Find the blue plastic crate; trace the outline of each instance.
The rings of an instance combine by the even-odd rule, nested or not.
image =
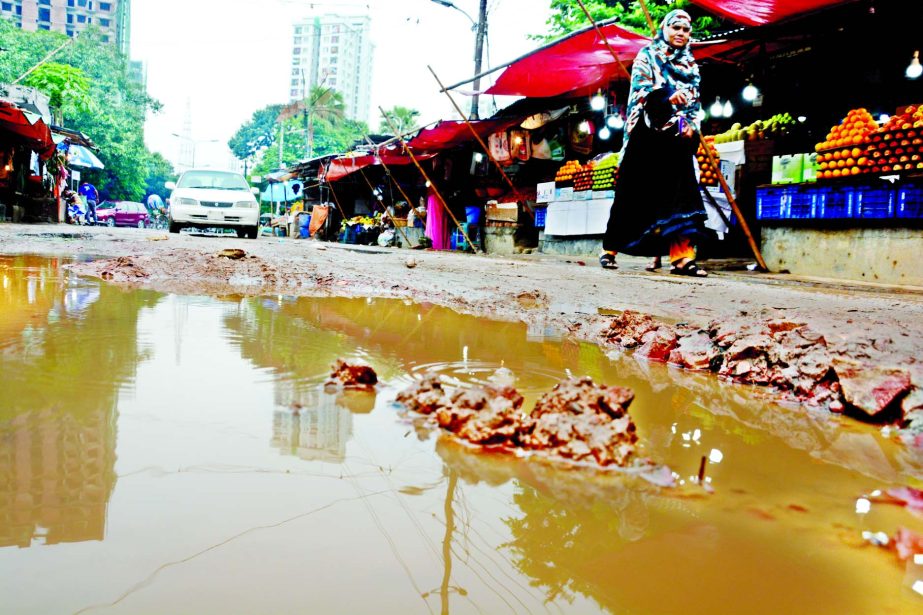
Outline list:
[[[757,219],[763,220],[780,219],[785,218],[787,204],[791,187],[764,186],[758,188],[756,197],[757,213]]]
[[[787,201],[784,217],[792,219],[811,219],[817,217],[818,205],[820,198],[820,190],[815,186],[801,186],[793,188]]]
[[[547,212],[547,207],[538,207],[534,210],[535,216],[535,228],[543,228],[545,227]]]
[[[860,186],[855,189],[854,196],[854,213],[856,218],[873,219],[880,219],[893,218],[895,211],[895,197],[894,190],[889,186]]]
[[[818,217],[824,219],[849,219],[854,217],[854,188],[847,186],[827,186],[819,188],[818,211]]]
[[[898,187],[896,197],[896,215],[900,218],[923,218],[923,184],[906,184]]]

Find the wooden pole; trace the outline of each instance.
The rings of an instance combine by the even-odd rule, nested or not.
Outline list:
[[[445,93],[455,108],[461,118],[466,124],[468,128],[486,154],[488,158],[495,166],[503,178],[512,190],[518,201],[520,201],[520,195],[518,190],[497,160],[493,157],[488,146],[474,128],[470,121],[466,117],[448,90],[446,90],[441,81],[434,71],[431,66],[426,66],[430,71],[439,85],[441,90]],[[527,212],[534,218],[534,213],[524,200],[522,200],[524,206]]]
[[[431,180],[426,172],[420,164],[416,157],[403,139],[404,138],[398,138],[404,150],[409,156],[421,174],[433,190],[438,200],[444,209],[455,223],[457,228],[465,238],[468,244],[476,254],[479,249],[474,245],[456,217],[448,206],[437,187]],[[379,107],[379,109],[392,131],[397,132],[389,117],[385,113],[383,108]]]
[[[724,178],[707,142],[701,132],[697,130],[696,133],[710,163],[717,171],[718,180],[727,199],[746,237],[759,266],[761,271],[767,272],[768,268],[764,260],[760,250],[745,219],[740,210],[727,182]],[[645,0],[639,0],[644,11],[653,36],[657,36],[657,32],[649,13]],[[577,0],[580,7],[599,32],[598,26],[582,0]],[[611,54],[620,62],[618,56],[608,45]]]
[[[387,214],[387,210],[375,194],[375,189],[362,169],[358,169],[369,188],[373,199],[380,207],[386,216]],[[395,224],[395,227],[401,235],[408,247],[412,247],[408,238],[402,229]],[[391,222],[394,223],[393,217]]]

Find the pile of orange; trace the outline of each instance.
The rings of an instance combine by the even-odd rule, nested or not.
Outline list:
[[[555,182],[565,182],[572,181],[575,175],[583,169],[582,165],[578,161],[573,160],[569,161],[566,161],[564,165],[559,169],[555,177]]]
[[[816,145],[815,150],[819,152],[830,149],[857,146],[867,142],[868,135],[878,129],[878,125],[869,112],[864,108],[860,108],[849,111],[845,119],[839,124],[833,127],[824,141]]]
[[[862,173],[869,171],[866,147],[857,145],[817,154],[817,160],[818,168],[817,177],[821,179],[839,178]]]
[[[711,165],[706,152],[701,143],[700,144],[696,156],[700,171],[700,184],[704,186],[713,186],[718,185],[718,175],[720,171]],[[706,136],[705,139],[716,163],[720,162],[720,156],[714,145],[715,136]]]

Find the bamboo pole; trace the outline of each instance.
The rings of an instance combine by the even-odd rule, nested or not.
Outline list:
[[[720,171],[720,167],[712,154],[711,149],[701,132],[697,129],[696,133],[702,147],[705,152],[710,164],[717,172],[719,183],[747,239],[753,253],[762,272],[768,272],[768,268],[746,220],[742,214],[736,201],[723,175]],[[658,33],[651,17],[645,0],[639,0],[651,30],[652,36],[656,37]],[[590,22],[595,22],[584,4],[582,0],[577,0]]]
[[[427,67],[434,77],[441,89],[449,99],[456,110],[484,151],[488,158],[495,166],[503,178],[513,191],[519,202],[520,193],[502,167],[491,153],[489,148],[474,128],[470,121],[464,114],[456,102],[429,64]],[[522,202],[527,212],[534,218],[534,214],[523,198]]]
[[[373,199],[383,211],[386,216],[387,214],[387,210],[381,202],[377,198],[374,191],[375,189],[366,175],[363,169],[359,169],[359,171],[369,188]],[[408,247],[412,247],[408,238],[402,228],[395,225],[395,227],[401,235]],[[392,224],[394,221],[392,217]]]
[[[399,140],[404,150],[410,157],[414,164],[433,190],[438,200],[444,209],[455,223],[457,228],[465,238],[468,244],[476,254],[479,249],[471,242],[470,238],[448,206],[437,187],[431,180],[426,172],[420,164],[416,157],[403,139],[399,137]],[[397,132],[389,117],[385,113],[383,108],[379,107],[379,109],[389,125],[392,131]]]
[[[396,180],[391,172],[389,167],[381,157],[380,153],[376,147],[377,156],[381,165],[385,170],[386,174],[395,187],[396,187],[407,203],[410,208],[416,209],[411,199]],[[367,135],[366,138],[367,142],[374,147],[375,147]]]

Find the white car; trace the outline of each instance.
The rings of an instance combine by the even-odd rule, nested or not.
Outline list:
[[[177,233],[183,228],[230,228],[236,230],[239,237],[248,237],[254,240],[258,235],[260,208],[253,191],[244,176],[234,172],[200,169],[192,169],[184,172],[174,184],[168,183],[167,188],[172,190],[169,211],[169,229],[171,233]]]

